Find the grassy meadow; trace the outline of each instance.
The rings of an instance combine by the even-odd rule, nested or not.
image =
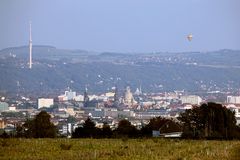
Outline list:
[[[19,160],[23,159],[28,160],[56,160],[54,159],[63,160],[90,160],[94,159],[105,160],[109,159],[120,160],[191,160],[215,160],[240,159],[240,141],[225,141],[189,140],[167,139],[153,138],[155,139],[128,139],[123,139],[0,139],[0,160]]]

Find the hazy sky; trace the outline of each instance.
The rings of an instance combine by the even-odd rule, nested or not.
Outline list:
[[[240,0],[0,0],[0,49],[15,46],[27,45],[29,40],[29,21],[32,21],[33,45],[52,45],[58,48],[73,49],[82,49],[95,51],[136,52],[175,51],[202,51],[224,49],[224,48],[233,49],[240,49]],[[194,34],[192,42],[188,42],[186,36],[190,33]]]

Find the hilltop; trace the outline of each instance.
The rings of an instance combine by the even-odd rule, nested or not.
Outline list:
[[[61,49],[51,46],[39,46],[33,46],[33,67],[30,71],[28,67],[28,46],[7,48],[0,51],[0,67],[1,78],[0,91],[6,93],[20,93],[40,95],[46,93],[58,93],[64,91],[68,86],[79,92],[83,92],[84,88],[87,86],[90,92],[98,93],[109,90],[116,85],[122,89],[127,85],[131,86],[133,91],[141,85],[144,92],[169,91],[177,90],[198,91],[213,91],[217,90],[228,91],[237,91],[240,86],[240,55],[240,51],[224,49],[224,50],[204,52],[190,52],[170,53],[166,52],[146,53],[115,53],[107,52],[101,53],[82,50],[73,50]]]

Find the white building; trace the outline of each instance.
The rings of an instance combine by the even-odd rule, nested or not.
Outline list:
[[[73,100],[76,96],[76,92],[74,92],[70,90],[71,91],[65,91],[65,96],[66,96],[68,100]]]
[[[83,95],[79,95],[75,97],[74,96],[74,100],[79,102],[83,102],[84,100],[84,96]]]
[[[65,91],[64,95],[62,95],[58,96],[59,101],[63,101],[74,100],[76,97],[76,92],[74,92],[71,90],[67,91]]]
[[[73,116],[77,113],[74,112],[74,108],[72,107],[67,107],[65,111],[66,111],[66,113],[72,116]]]
[[[68,100],[66,96],[64,95],[60,95],[59,97],[58,95],[58,100],[62,102],[63,101],[67,101]]]
[[[238,104],[240,104],[240,96],[227,96],[227,103]]]
[[[198,96],[194,95],[190,95],[188,96],[181,96],[180,101],[181,99],[182,104],[189,104],[196,105],[200,105],[201,101],[202,103],[202,98]]]
[[[88,95],[90,101],[95,99],[96,100],[100,99],[99,98],[99,96],[95,95]]]
[[[105,96],[109,98],[114,97],[115,93],[113,92],[108,92],[104,94],[106,95]]]
[[[9,111],[16,111],[16,106],[9,106]]]
[[[40,108],[47,107],[48,107],[48,108],[54,104],[54,103],[53,99],[49,98],[39,98],[38,101],[38,110]]]
[[[183,108],[186,109],[184,110],[191,109],[194,107],[190,104],[186,104],[186,106],[185,104]]]

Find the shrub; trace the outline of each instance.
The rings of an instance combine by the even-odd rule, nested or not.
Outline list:
[[[60,148],[63,150],[70,150],[72,146],[71,144],[60,144]]]

